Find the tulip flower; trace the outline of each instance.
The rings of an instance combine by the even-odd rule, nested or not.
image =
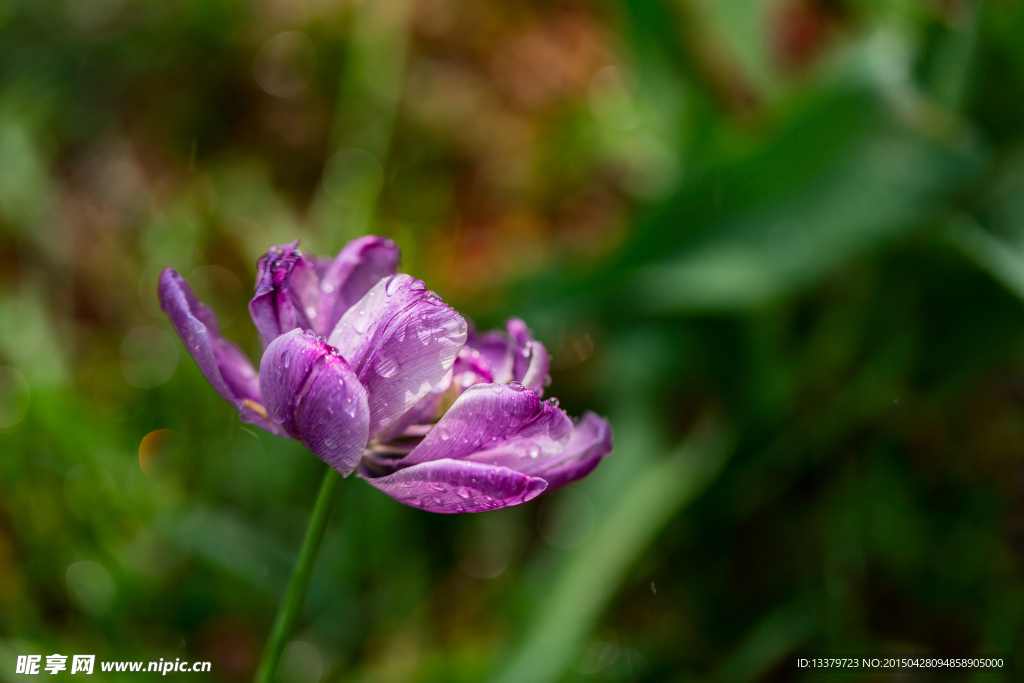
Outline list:
[[[260,273],[250,312],[267,345],[257,373],[242,351],[221,335],[214,313],[199,301],[183,278],[170,268],[160,278],[161,303],[191,354],[216,390],[239,410],[241,418],[277,435],[301,440],[309,450],[344,476],[356,471],[369,483],[402,503],[434,512],[475,512],[519,504],[589,473],[611,449],[610,427],[591,412],[576,424],[552,401],[541,400],[550,359],[543,345],[533,339],[522,320],[510,320],[506,331],[469,336],[466,321],[420,281],[404,274],[388,275],[398,261],[393,245],[375,238],[364,238],[349,245],[330,263],[304,256],[293,244],[274,248],[260,260]]]
[[[610,425],[592,412],[575,421],[559,408],[557,399],[543,399],[551,357],[521,320],[512,318],[504,331],[471,332],[466,320],[414,277],[395,273],[399,254],[393,241],[371,236],[352,241],[331,261],[299,252],[298,242],[272,247],[259,262],[256,289],[248,309],[266,347],[257,371],[241,349],[222,336],[215,314],[197,298],[187,282],[170,267],[162,272],[159,285],[160,302],[183,342],[215,390],[238,410],[241,419],[282,437],[297,439],[329,466],[290,585],[257,679],[270,681],[301,601],[334,498],[338,477],[354,473],[403,504],[438,513],[478,512],[519,504],[589,474],[612,449]]]

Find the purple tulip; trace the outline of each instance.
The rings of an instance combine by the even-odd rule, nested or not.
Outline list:
[[[522,320],[510,319],[506,332],[469,333],[467,322],[419,280],[395,272],[399,250],[390,240],[366,236],[347,245],[332,262],[299,253],[296,243],[274,247],[260,260],[256,291],[248,309],[266,344],[258,374],[239,347],[222,337],[214,313],[199,301],[183,278],[170,268],[160,278],[160,303],[209,382],[239,411],[241,419],[278,435],[301,440],[314,454],[345,476],[355,471],[369,483],[400,502],[437,513],[475,512],[519,504],[588,474],[612,448],[609,423],[590,412],[574,423],[553,399],[542,400],[550,359],[543,345],[534,340]]]

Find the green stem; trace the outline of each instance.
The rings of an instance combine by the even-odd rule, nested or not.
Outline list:
[[[273,683],[280,659],[302,607],[326,528],[332,512],[342,478],[336,470],[328,466],[286,592],[278,611],[254,683]]]

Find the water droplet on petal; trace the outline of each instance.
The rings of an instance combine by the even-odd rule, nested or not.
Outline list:
[[[370,317],[367,312],[367,308],[363,308],[355,315],[352,324],[354,330],[360,335],[365,333],[370,323]]]
[[[423,281],[419,280],[413,280],[408,287],[410,291],[423,291],[426,289]]]
[[[388,296],[392,296],[398,289],[401,283],[401,279],[396,275],[392,275],[385,287],[385,291]]]
[[[393,377],[399,371],[399,364],[394,358],[388,357],[381,357],[374,368],[376,373],[385,379]]]
[[[547,403],[556,408],[559,406],[559,401],[556,397],[552,397],[547,400]]]

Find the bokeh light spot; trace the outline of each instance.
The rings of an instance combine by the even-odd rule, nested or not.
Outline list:
[[[329,160],[325,166],[323,178],[323,186],[329,197],[341,206],[352,208],[358,208],[372,203],[379,195],[383,187],[384,175],[382,166],[374,155],[362,149],[352,148],[340,151]]]
[[[94,616],[100,616],[106,613],[112,605],[115,593],[115,584],[109,572],[99,563],[92,561],[80,561],[69,566],[66,575],[67,590],[71,599],[82,611]]]
[[[149,433],[141,439],[139,450],[139,461],[141,469],[147,478],[153,478],[158,472],[165,458],[169,446],[168,441],[178,434],[172,430],[168,429],[159,429]]]
[[[514,544],[511,529],[512,520],[508,517],[500,514],[476,515],[472,520],[467,533],[462,540],[459,566],[468,576],[479,579],[489,579],[497,577],[505,571],[509,565],[512,557]]]
[[[67,17],[76,28],[88,32],[104,27],[116,18],[125,4],[125,0],[70,0],[64,5]]]
[[[622,68],[610,66],[599,71],[590,82],[588,89],[588,103],[591,113],[600,123],[614,130],[627,131],[637,128],[641,123],[641,119],[632,101],[630,84],[632,80]]]
[[[252,70],[254,78],[263,90],[276,97],[287,98],[297,95],[307,88],[312,81],[316,66],[317,56],[312,42],[305,34],[295,31],[288,31],[274,36],[263,45],[255,57]]]
[[[323,673],[323,660],[317,648],[307,642],[296,640],[289,643],[283,652],[278,671],[277,677],[280,683],[318,683]]]
[[[582,654],[576,665],[576,670],[583,674],[595,674],[607,668],[616,662],[620,653],[620,649],[617,643],[613,641],[601,641],[591,643]]]
[[[588,495],[576,488],[568,488],[546,498],[538,509],[538,528],[543,539],[551,546],[560,549],[569,549],[577,547],[586,541],[592,533],[596,519],[596,511]]]
[[[7,428],[18,424],[27,414],[30,398],[30,392],[29,385],[24,375],[17,369],[5,366],[0,366],[0,428]]]
[[[121,348],[121,368],[126,380],[133,386],[145,389],[154,388],[166,382],[174,373],[178,358],[176,346],[169,335],[155,327],[140,327],[130,331],[124,338]]]

